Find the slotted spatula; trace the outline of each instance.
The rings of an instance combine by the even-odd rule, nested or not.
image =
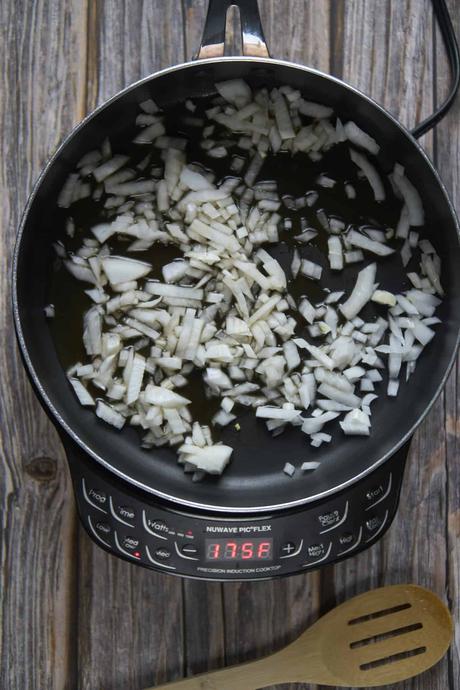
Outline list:
[[[290,645],[266,658],[160,686],[155,690],[256,690],[272,685],[291,682],[360,687],[378,686],[404,680],[423,672],[439,661],[448,649],[453,633],[452,621],[448,609],[434,593],[415,585],[395,585],[372,590],[349,600],[327,613]]]

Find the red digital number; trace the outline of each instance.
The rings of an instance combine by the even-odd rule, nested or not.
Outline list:
[[[242,544],[241,553],[242,559],[252,559],[254,556],[254,546],[252,542],[246,542]]]
[[[209,545],[208,550],[208,558],[214,560],[215,560],[219,559],[221,547],[219,543],[214,543]]]
[[[257,554],[257,558],[262,559],[266,559],[270,558],[271,552],[271,546],[270,542],[261,542],[258,547]]]
[[[226,547],[225,545],[224,559],[235,559],[237,556],[237,551],[238,545],[234,542],[227,542]]]

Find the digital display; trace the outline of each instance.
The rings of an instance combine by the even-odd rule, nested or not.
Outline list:
[[[273,556],[273,539],[245,539],[237,538],[233,539],[205,539],[206,561],[253,561],[272,560]]]

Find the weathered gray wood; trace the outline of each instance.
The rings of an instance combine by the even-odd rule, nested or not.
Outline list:
[[[0,655],[0,687],[15,690],[43,688],[58,690],[75,687],[76,659],[74,647],[76,641],[75,610],[76,519],[73,503],[69,501],[70,485],[66,463],[57,436],[40,407],[27,380],[15,345],[10,307],[9,278],[14,240],[23,206],[40,169],[61,138],[84,113],[84,82],[80,57],[86,53],[86,2],[37,1],[33,3],[24,2],[2,3],[0,9],[0,80],[0,129],[2,140],[2,154],[0,158],[0,185],[2,192],[0,238],[0,412],[1,428],[0,451]]]
[[[103,553],[79,530],[78,546],[71,489],[61,447],[52,428],[31,393],[12,342],[9,311],[8,272],[15,229],[28,192],[43,163],[61,139],[86,112],[124,86],[154,70],[192,57],[198,47],[206,6],[205,0],[146,0],[142,2],[6,1],[0,6],[0,61],[1,67],[0,130],[3,141],[0,175],[2,189],[0,276],[0,333],[6,346],[0,352],[0,468],[0,571],[0,686],[13,690],[132,690],[267,653],[290,641],[321,612],[352,594],[386,582],[417,581],[448,597],[458,620],[460,589],[460,502],[458,396],[458,370],[451,375],[446,390],[417,435],[413,445],[400,510],[388,535],[369,551],[334,568],[274,582],[235,584],[185,582],[135,567]],[[434,52],[431,13],[429,0],[261,0],[261,11],[270,54],[338,74],[382,102],[408,126],[423,118],[446,89],[447,76],[439,39]],[[459,105],[424,143],[458,205],[460,157]],[[459,689],[459,626],[455,644],[447,660],[422,678],[397,687],[421,690]],[[449,2],[460,33],[460,8],[455,0]]]
[[[85,690],[101,689],[106,690],[134,690],[163,682],[183,674],[183,625],[181,583],[179,579],[154,573],[113,557],[95,547],[86,535],[80,539],[79,595],[78,620],[78,688]]]
[[[446,551],[447,555],[446,596],[455,620],[460,621],[460,483],[459,460],[460,455],[459,386],[459,361],[451,374],[444,392],[444,416],[443,425],[445,439],[446,492],[447,496],[446,517]],[[460,144],[459,124],[460,120],[460,104],[458,100],[447,116],[436,128],[434,139],[435,162],[450,195],[455,208],[459,209],[460,197],[460,178],[459,174]],[[438,104],[445,98],[450,82],[450,74],[446,64],[445,53],[439,31],[435,33],[436,87],[435,98]],[[460,626],[456,625],[454,642],[449,653],[449,680],[451,688],[457,688],[460,676]],[[458,37],[460,30],[460,14],[456,0],[450,0],[448,3]]]
[[[330,68],[330,53],[329,49],[332,6],[335,4],[329,0],[290,0],[283,2],[276,0],[265,0],[259,3],[265,35],[271,56],[296,62],[327,72]]]

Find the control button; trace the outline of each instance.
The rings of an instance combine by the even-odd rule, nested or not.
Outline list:
[[[369,518],[366,522],[366,528],[370,534],[365,541],[366,543],[374,539],[379,534],[382,532],[388,520],[389,512],[387,509],[383,517],[377,516],[373,516]]]
[[[328,527],[337,524],[341,518],[339,510],[334,510],[329,512],[322,514],[318,516],[318,520],[320,523],[321,527]]]
[[[116,546],[122,553],[134,559],[139,560],[141,556],[140,551],[132,549],[137,547],[130,548],[129,541],[127,546],[126,542],[129,537],[124,538],[121,544],[116,530],[114,533]]]
[[[97,488],[89,487],[87,485],[84,478],[82,478],[82,489],[85,500],[92,506],[98,510],[105,513],[107,512],[107,496],[105,492]]]
[[[107,535],[110,534],[111,530],[111,526],[107,523],[102,521],[100,521],[95,524],[95,528],[99,533]]]
[[[324,543],[319,543],[321,544],[316,544],[308,546],[307,549],[308,556],[311,558],[318,558],[323,556],[326,552],[326,547]]]
[[[302,549],[303,545],[303,538],[298,545],[292,542],[286,542],[281,548],[282,555],[280,557],[281,559],[290,558],[295,556],[299,554]]]
[[[366,528],[367,528],[369,532],[374,532],[381,526],[382,522],[382,518],[378,516],[373,516],[366,521]]]
[[[320,543],[311,545],[307,547],[307,554],[310,560],[301,567],[310,567],[318,563],[325,561],[330,555],[332,548],[332,542],[327,543]]]
[[[198,560],[200,559],[191,553],[196,554],[198,551],[195,545],[189,543],[184,545],[180,549],[176,541],[175,544],[175,549],[178,555],[182,558],[190,560]]]
[[[139,539],[136,538],[128,535],[129,536],[124,537],[122,541],[122,547],[130,551],[134,551],[138,548],[139,544]]]
[[[358,547],[361,542],[362,538],[363,529],[361,526],[357,538],[353,533],[349,532],[344,533],[340,536],[338,541],[342,548],[336,555],[338,557],[349,553]]]
[[[107,498],[106,493],[97,489],[89,488],[88,493],[89,498],[93,501],[97,503],[99,505],[103,507],[106,505]]]
[[[161,548],[152,554],[148,546],[146,544],[146,553],[148,558],[151,563],[164,569],[176,570],[176,567],[165,563],[165,559],[169,558],[171,554],[166,548]],[[157,556],[157,552],[162,552],[162,553]],[[168,554],[166,557],[166,553]]]
[[[109,499],[110,511],[114,518],[118,521],[128,526],[133,528],[135,527],[134,522],[136,517],[136,513],[134,508],[129,506],[121,505],[113,502],[111,496]]]
[[[102,537],[100,532],[95,528],[91,519],[91,516],[88,515],[88,522],[90,529],[91,533],[95,536],[97,540],[109,548],[112,548],[111,545],[106,539]]]
[[[318,516],[318,521],[321,528],[320,535],[330,531],[335,529],[345,522],[348,515],[348,511],[349,505],[348,500],[343,509],[343,511],[339,509],[335,509],[323,513]]]
[[[118,515],[120,517],[127,520],[134,521],[136,516],[135,510],[131,507],[127,506],[122,506],[118,505],[115,507],[115,511]]]
[[[167,540],[169,532],[169,528],[167,524],[162,520],[148,517],[144,509],[142,513],[143,526],[149,533],[156,537],[160,539]]]
[[[379,484],[379,485],[373,487],[366,492],[366,498],[369,503],[372,503],[379,498],[384,494],[384,488],[383,484]]]
[[[391,491],[392,485],[392,474],[390,474],[387,482],[382,481],[381,483],[372,487],[367,490],[365,497],[368,504],[365,510],[367,511],[371,509],[383,501],[387,498]]]
[[[339,537],[339,544],[343,546],[347,546],[351,544],[355,540],[355,536],[352,533],[348,532],[343,534]]]
[[[155,551],[154,556],[156,558],[160,560],[166,560],[170,558],[171,557],[171,553],[167,548],[161,547]]]

